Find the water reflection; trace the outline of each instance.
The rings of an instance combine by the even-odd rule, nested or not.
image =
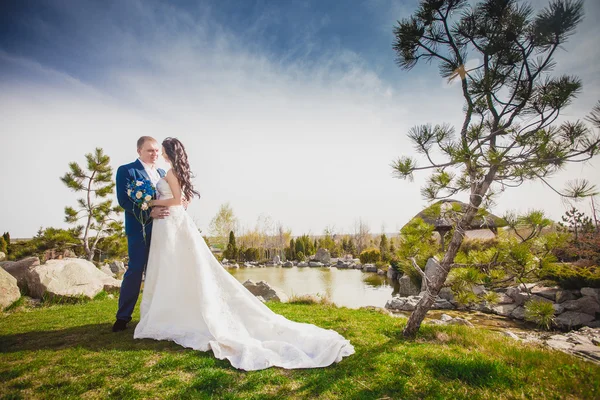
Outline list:
[[[335,267],[329,268],[296,268],[269,267],[265,268],[246,268],[228,271],[239,281],[243,282],[249,279],[256,281],[262,280],[283,290],[288,296],[297,295],[317,295],[326,296],[337,305],[353,308],[358,308],[364,306],[375,306],[382,307],[398,290],[397,282],[391,282],[386,277],[371,273],[364,273],[359,270],[339,270]]]

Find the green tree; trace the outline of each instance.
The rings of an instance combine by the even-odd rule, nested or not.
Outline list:
[[[78,209],[69,206],[65,207],[65,221],[75,225],[79,220],[83,220],[82,235],[81,242],[88,260],[93,260],[98,243],[101,238],[122,230],[122,224],[114,218],[123,210],[118,206],[112,206],[112,200],[103,200],[114,192],[115,184],[112,180],[112,169],[110,165],[110,158],[104,154],[102,148],[96,148],[94,153],[89,153],[85,155],[87,162],[87,172],[75,162],[69,163],[70,172],[61,177],[61,181],[69,188],[75,192],[82,192],[84,197],[78,199]]]
[[[463,240],[465,229],[495,190],[519,185],[526,181],[538,179],[549,185],[547,179],[569,162],[584,161],[597,155],[600,139],[581,122],[564,122],[560,127],[552,126],[561,112],[581,89],[580,79],[570,76],[550,77],[549,73],[555,64],[552,57],[565,43],[583,17],[583,3],[579,0],[552,0],[547,7],[535,15],[529,5],[519,5],[518,0],[483,0],[472,8],[467,0],[421,0],[418,10],[410,18],[402,20],[394,29],[395,41],[393,46],[400,67],[409,70],[420,61],[438,61],[442,78],[460,81],[460,88],[464,101],[464,120],[457,136],[450,125],[424,125],[413,128],[408,134],[420,154],[425,155],[428,165],[420,166],[414,158],[402,157],[392,164],[399,178],[411,178],[415,171],[430,169],[434,170],[422,192],[429,201],[464,192],[469,192],[468,208],[456,227],[437,273],[431,279],[428,296],[423,296],[404,329],[404,336],[414,336],[442,286]],[[566,194],[555,189],[559,194],[580,197],[592,194],[594,189],[586,180],[575,183]],[[588,119],[600,129],[600,103]],[[467,59],[477,59],[479,64],[467,69]]]
[[[5,237],[0,237],[0,252],[4,253],[5,255],[8,254],[8,247],[5,239],[3,238]]]
[[[383,233],[380,238],[379,248],[381,255],[382,262],[383,261],[389,262],[391,256],[390,251],[390,244],[386,235]]]
[[[6,252],[7,256],[9,255],[11,248],[11,241],[9,232],[4,232],[2,236],[6,243]]]
[[[581,212],[573,206],[570,210],[566,211],[565,215],[561,216],[562,222],[559,222],[559,225],[562,229],[571,233],[574,235],[574,241],[576,244],[579,242],[579,238],[580,234],[593,232],[595,229],[595,225],[591,218],[585,215],[585,213]]]
[[[306,251],[305,248],[304,242],[302,239],[302,238],[303,237],[297,238],[295,244],[295,249],[296,258],[298,254],[301,253],[304,255]]]
[[[224,252],[223,257],[230,260],[237,260],[238,252],[238,248],[237,250],[235,235],[233,231],[230,231],[229,236],[229,240],[225,251]]]

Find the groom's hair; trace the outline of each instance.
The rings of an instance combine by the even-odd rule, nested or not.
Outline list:
[[[139,138],[137,142],[137,148],[138,150],[141,149],[146,141],[153,141],[159,143],[153,137],[147,136],[143,136]]]

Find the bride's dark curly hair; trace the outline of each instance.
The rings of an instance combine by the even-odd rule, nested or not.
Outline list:
[[[193,176],[190,170],[187,154],[183,145],[177,138],[167,137],[162,143],[162,145],[168,158],[172,165],[173,172],[177,178],[182,190],[184,196],[189,202],[194,196],[194,194],[200,197],[200,193],[194,190],[191,180]]]

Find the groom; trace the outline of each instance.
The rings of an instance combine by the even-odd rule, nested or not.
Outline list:
[[[114,333],[125,330],[128,322],[129,322],[139,295],[142,279],[142,275],[147,262],[150,244],[152,228],[151,220],[145,227],[146,235],[145,242],[143,237],[142,226],[133,213],[135,207],[133,201],[129,199],[127,192],[127,185],[130,180],[150,180],[155,188],[160,178],[165,176],[164,170],[154,167],[160,152],[160,145],[153,137],[143,136],[138,139],[137,150],[139,157],[135,162],[120,166],[117,171],[116,178],[116,186],[118,203],[125,211],[125,231],[127,236],[129,261],[127,270],[124,275],[120,291],[118,311],[116,315],[116,320],[112,329]],[[162,219],[169,215],[168,207],[153,207],[149,215],[154,219]]]

